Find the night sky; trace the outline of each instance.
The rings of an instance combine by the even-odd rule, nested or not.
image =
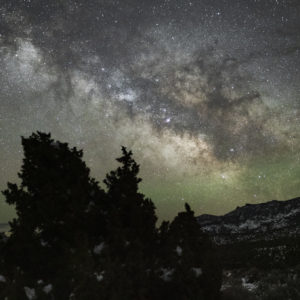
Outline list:
[[[274,199],[283,200],[300,195],[300,0],[155,0],[106,0],[1,0],[0,8],[0,190],[5,189],[7,181],[16,182],[22,159],[21,136],[28,136],[36,130],[50,132],[54,138],[84,150],[84,159],[90,168],[94,177],[101,182],[107,172],[117,166],[114,159],[120,156],[121,144],[133,150],[134,157],[141,166],[141,190],[154,201],[160,218],[171,219],[188,201],[197,214],[207,213],[222,214],[246,203],[257,203]],[[9,220],[14,214],[13,209],[4,204],[4,197],[0,195],[0,223]]]

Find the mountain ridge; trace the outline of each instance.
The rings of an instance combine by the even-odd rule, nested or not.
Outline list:
[[[288,200],[274,200],[257,204],[247,204],[241,207],[238,207],[232,211],[222,216],[218,216],[206,214],[201,215],[196,218],[198,222],[204,231],[211,235],[217,244],[226,244],[241,241],[253,241],[261,239],[267,240],[271,240],[284,237],[300,236],[300,197],[299,197]]]

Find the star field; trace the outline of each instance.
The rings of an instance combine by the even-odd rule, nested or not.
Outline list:
[[[141,166],[142,191],[154,201],[161,218],[169,219],[182,209],[186,200],[197,213],[224,213],[240,205],[299,196],[300,168],[300,141],[299,137],[300,111],[300,5],[298,0],[215,0],[185,1],[181,0],[125,1],[81,0],[77,1],[3,0],[0,5],[0,189],[4,189],[7,181],[16,181],[22,158],[20,135],[27,136],[36,130],[51,132],[54,138],[84,149],[84,159],[90,167],[94,177],[101,181],[107,172],[116,166],[114,159],[120,155],[120,146],[124,145],[133,150],[135,158]],[[0,222],[5,222],[13,216],[14,212],[0,197]]]

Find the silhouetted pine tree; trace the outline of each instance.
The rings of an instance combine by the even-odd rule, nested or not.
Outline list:
[[[106,291],[109,295],[108,299],[143,299],[150,290],[149,281],[154,253],[154,249],[156,242],[156,229],[155,225],[156,221],[155,208],[151,200],[146,198],[143,194],[138,191],[138,185],[142,180],[138,177],[139,167],[132,157],[132,153],[122,146],[122,156],[116,160],[122,165],[107,175],[104,181],[108,189],[107,194],[110,205],[109,221],[110,219],[109,233],[107,255],[105,259],[107,264],[105,280],[106,285]]]
[[[167,296],[171,299],[206,299],[217,299],[221,284],[221,268],[216,258],[216,254],[212,243],[206,234],[203,233],[198,224],[193,212],[188,204],[185,204],[186,211],[179,213],[171,223],[163,222],[160,228],[160,268],[156,268],[165,284],[161,288],[160,294]]]
[[[21,185],[8,183],[8,189],[3,192],[7,202],[16,206],[17,218],[10,223],[11,229],[11,235],[3,250],[8,277],[13,278],[17,275],[22,284],[22,288],[17,296],[17,299],[24,299],[24,286],[34,286],[38,280],[46,284],[51,282],[56,290],[56,299],[67,299],[72,290],[73,282],[84,280],[85,272],[90,272],[93,268],[93,260],[88,251],[95,243],[105,235],[105,222],[96,215],[101,213],[100,205],[103,201],[104,193],[99,187],[97,182],[89,176],[89,170],[82,160],[83,153],[75,148],[70,149],[66,143],[54,142],[49,135],[40,132],[32,134],[29,138],[21,138],[24,151],[24,157],[21,171],[18,175],[21,180]],[[98,207],[97,213],[91,211],[91,207]]]
[[[11,223],[11,235],[0,247],[0,259],[1,275],[5,275],[6,282],[0,281],[0,299],[16,300],[25,299],[34,294],[36,299],[74,300],[97,299],[107,300],[194,299],[216,299],[220,286],[221,272],[215,260],[213,245],[200,229],[193,212],[187,204],[185,212],[180,212],[173,222],[163,222],[159,229],[155,228],[156,221],[155,208],[153,202],[138,191],[138,185],[141,180],[138,176],[139,167],[132,157],[132,153],[122,146],[122,156],[116,160],[122,165],[107,175],[104,181],[107,187],[107,192],[103,191],[95,180],[89,177],[90,171],[82,160],[83,153],[75,148],[70,149],[66,143],[54,142],[49,134],[37,132],[26,138],[21,138],[25,156],[19,177],[21,181],[20,185],[8,183],[8,189],[3,192],[8,203],[16,206],[17,217]]]
[[[146,243],[151,243],[155,235],[156,230],[155,225],[157,218],[155,214],[155,207],[152,201],[146,198],[143,194],[138,192],[138,185],[142,179],[138,177],[139,170],[139,166],[132,157],[132,151],[127,151],[126,147],[122,147],[122,157],[115,159],[123,165],[110,173],[108,173],[104,182],[108,189],[107,193],[111,211],[111,219],[115,226],[120,226],[126,235],[128,241],[137,239],[142,240]]]

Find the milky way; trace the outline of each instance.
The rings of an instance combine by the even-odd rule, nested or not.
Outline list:
[[[186,200],[197,213],[224,213],[240,205],[276,199],[286,199],[300,195],[300,141],[299,137],[300,107],[300,2],[296,0],[211,0],[192,1],[174,0],[97,1],[87,0],[29,0],[25,1],[3,0],[0,5],[0,160],[1,166],[0,189],[4,189],[7,181],[16,181],[22,158],[20,136],[27,136],[36,130],[51,132],[53,137],[84,150],[84,158],[96,179],[102,181],[106,172],[117,166],[114,159],[120,155],[120,146],[124,145],[133,150],[134,156],[141,166],[142,191],[154,201],[160,217],[168,219],[182,209]],[[0,223],[9,220],[14,213],[0,197]]]

